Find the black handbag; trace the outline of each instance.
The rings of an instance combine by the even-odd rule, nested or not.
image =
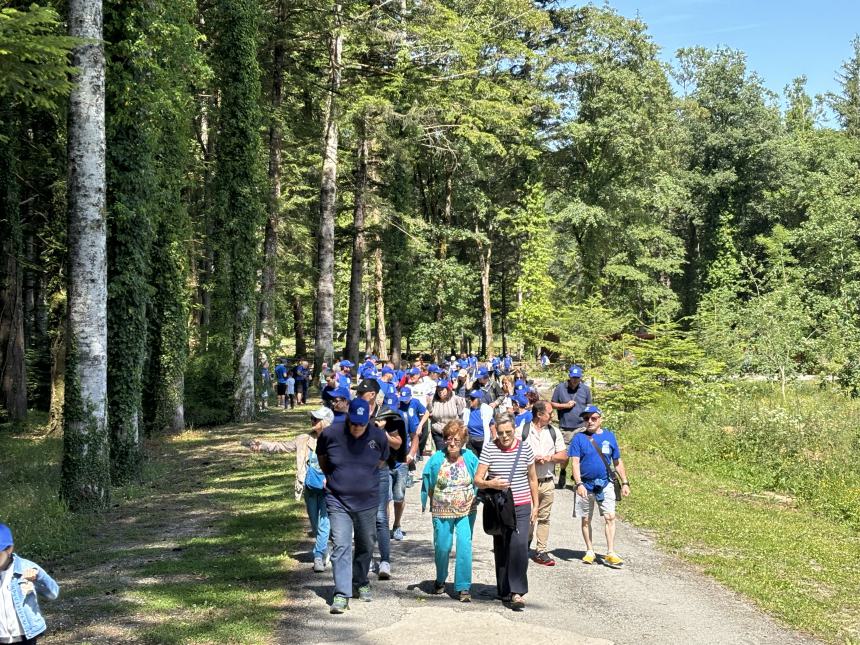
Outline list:
[[[486,534],[494,536],[502,536],[507,530],[516,530],[517,520],[512,491],[510,486],[505,490],[491,489],[484,489],[479,496],[483,504],[483,529]],[[520,441],[515,458],[508,480],[509,484],[512,480],[520,458],[523,442]]]

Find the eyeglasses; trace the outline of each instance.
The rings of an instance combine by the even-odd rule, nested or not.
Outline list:
[[[595,414],[592,415],[588,417],[588,420],[596,420],[601,418],[601,415]]]
[[[509,431],[499,431],[497,432],[498,436],[513,436],[514,432],[515,431],[511,430]]]
[[[462,444],[463,442],[461,438],[454,436],[450,436],[444,439],[446,443],[451,443]]]

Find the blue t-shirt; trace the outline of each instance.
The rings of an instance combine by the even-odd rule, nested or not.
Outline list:
[[[341,374],[338,378],[338,386],[347,390],[350,390],[351,382],[351,378],[347,375]],[[351,399],[351,394],[350,397]]]
[[[559,384],[555,389],[552,396],[551,401],[555,403],[566,403],[572,400],[576,403],[572,408],[564,410],[558,410],[559,422],[559,426],[564,429],[575,429],[583,426],[584,422],[580,416],[585,407],[592,402],[592,397],[590,387],[581,381],[575,390],[570,388],[569,382],[566,381]]]
[[[589,440],[586,433],[582,432],[574,435],[568,449],[568,456],[580,458],[580,472],[583,480],[608,479],[606,468],[601,458]],[[620,452],[615,435],[610,431],[603,429],[601,433],[592,435],[593,439],[609,461],[620,459]]]
[[[296,381],[302,381],[306,380],[308,371],[303,365],[299,365],[294,368],[294,372]]]
[[[484,434],[484,426],[480,407],[470,411],[468,424],[467,425],[468,431],[470,436],[483,438]]]
[[[504,359],[504,369],[506,370],[510,370],[512,366],[512,358],[510,355],[506,355]]]
[[[380,390],[384,397],[383,404],[394,409],[398,407],[398,396],[396,387],[393,382],[386,382],[379,380]]]
[[[417,398],[412,398],[406,403],[400,403],[400,409],[406,416],[407,430],[410,435],[415,433],[422,417],[427,411],[426,407]]]
[[[514,426],[517,426],[526,421],[530,423],[533,421],[533,416],[532,411],[528,410],[515,416]]]
[[[335,419],[332,425],[325,429],[318,439],[316,452],[319,458],[326,457],[326,493],[327,503],[351,512],[355,512],[377,507],[379,499],[379,478],[378,471],[379,463],[388,459],[389,453],[388,439],[385,433],[372,422],[368,425],[363,435],[357,438],[351,434],[344,419]]]
[[[280,364],[275,367],[275,374],[277,379],[277,383],[286,384],[287,374],[288,371],[286,365]]]

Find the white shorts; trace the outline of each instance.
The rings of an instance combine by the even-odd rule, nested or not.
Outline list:
[[[575,494],[575,500],[573,512],[573,517],[585,517],[592,518],[594,509],[596,504],[601,516],[608,514],[615,515],[616,501],[614,486],[610,481],[609,484],[603,489],[604,497],[603,501],[597,502],[594,493],[588,492],[588,499],[583,499],[579,494]]]

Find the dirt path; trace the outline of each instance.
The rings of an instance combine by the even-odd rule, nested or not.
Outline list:
[[[392,541],[393,579],[382,583],[372,579],[373,602],[351,601],[351,610],[342,616],[329,616],[326,604],[332,589],[331,573],[312,574],[306,553],[294,554],[300,562],[291,579],[292,604],[280,632],[280,643],[431,643],[442,639],[451,644],[486,642],[520,644],[540,636],[567,643],[762,643],[787,644],[815,642],[811,638],[786,629],[732,593],[690,567],[660,552],[647,535],[625,524],[619,525],[617,550],[627,560],[623,570],[614,570],[601,565],[582,565],[581,535],[571,516],[573,492],[559,490],[553,510],[550,542],[557,564],[554,568],[530,564],[527,608],[515,613],[496,600],[491,539],[476,524],[474,545],[473,602],[465,606],[452,598],[453,561],[449,578],[448,596],[429,595],[434,574],[431,522],[428,514],[421,515],[418,487],[408,490],[404,527],[408,535],[403,542]],[[603,545],[602,522],[594,522],[599,531],[596,547]]]
[[[493,599],[495,589],[490,538],[475,526],[473,604],[464,606],[448,596],[430,596],[434,572],[430,517],[420,513],[418,486],[408,490],[404,542],[392,542],[394,578],[387,582],[373,582],[374,600],[370,603],[352,602],[352,610],[344,616],[329,616],[327,603],[332,589],[331,573],[312,574],[308,541],[283,555],[284,522],[306,521],[298,506],[258,501],[249,533],[216,547],[219,531],[236,511],[224,503],[225,488],[234,499],[256,499],[262,478],[248,475],[249,455],[239,442],[252,436],[283,435],[287,417],[298,422],[303,416],[277,413],[256,424],[218,428],[153,447],[159,470],[146,489],[122,501],[92,531],[85,549],[52,568],[64,588],[60,601],[46,606],[51,631],[43,643],[234,642],[315,643],[431,643],[443,638],[449,643],[521,643],[543,636],[561,643],[799,643],[813,640],[783,627],[699,572],[659,551],[647,535],[623,524],[618,528],[618,551],[628,560],[623,570],[581,564],[581,538],[571,516],[572,493],[564,490],[557,495],[550,541],[558,564],[550,569],[531,564],[526,611],[514,613]],[[233,585],[233,570],[220,582],[210,566],[260,547],[253,541],[260,530],[273,530],[276,536],[263,569],[246,572],[245,587],[269,586],[270,613],[249,632],[242,602],[214,609],[189,598],[203,585],[220,583],[225,589]],[[140,602],[141,594],[173,585],[177,591],[170,605],[149,613]],[[165,639],[154,635],[153,626],[168,621],[192,626]],[[188,548],[201,550],[212,559],[200,569],[184,566]],[[277,482],[273,495],[281,499],[290,488],[281,471],[263,474]],[[268,637],[272,617],[279,621],[274,637]],[[212,616],[218,616],[219,626],[206,625]]]

